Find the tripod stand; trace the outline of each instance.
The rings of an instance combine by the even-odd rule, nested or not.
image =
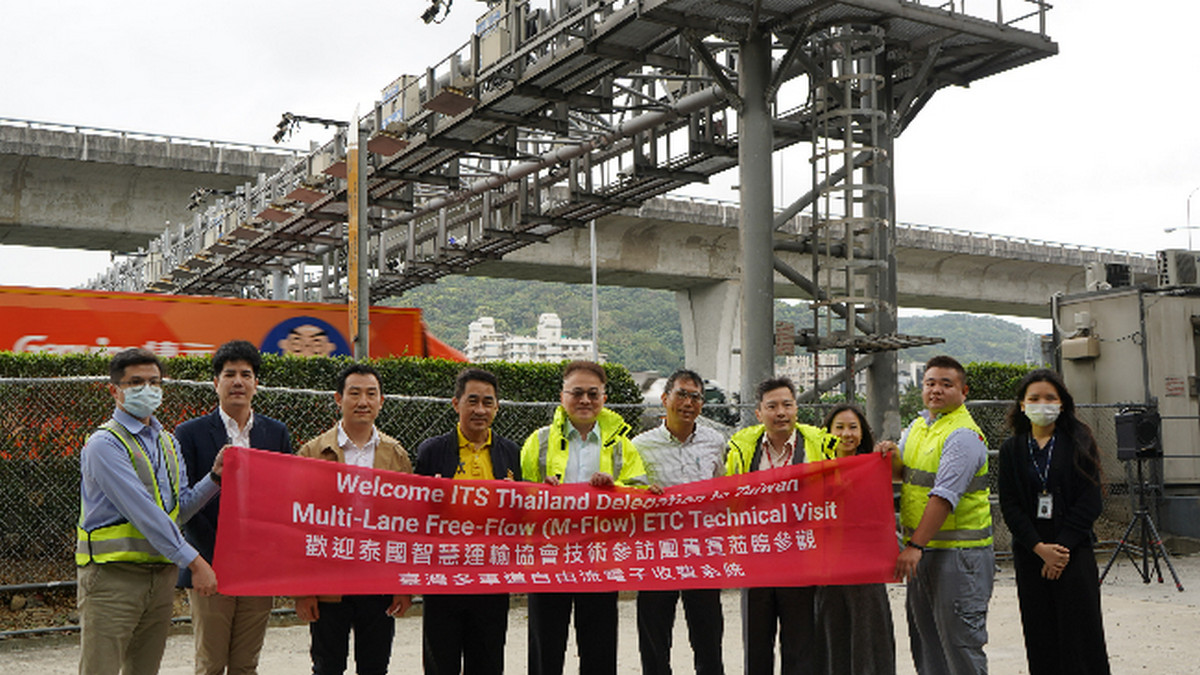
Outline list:
[[[1182,592],[1184,588],[1173,566],[1169,555],[1162,543],[1161,538],[1150,515],[1146,500],[1146,494],[1150,489],[1143,479],[1143,463],[1146,458],[1137,456],[1137,484],[1133,487],[1137,495],[1137,504],[1130,522],[1099,578],[1101,584],[1119,555],[1124,551],[1135,567],[1145,584],[1150,584],[1151,558],[1153,562],[1153,568],[1159,583],[1164,583],[1159,561],[1165,562],[1173,578],[1178,591]],[[1130,534],[1140,525],[1139,546],[1132,544]],[[1141,561],[1140,567],[1134,553],[1135,548],[1139,551]]]

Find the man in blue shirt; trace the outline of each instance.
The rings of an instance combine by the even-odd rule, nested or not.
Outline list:
[[[92,434],[81,452],[81,513],[77,530],[78,602],[81,627],[81,673],[156,673],[164,650],[173,609],[174,589],[179,566],[190,569],[197,592],[205,596],[216,592],[217,580],[211,567],[184,538],[179,527],[218,492],[223,456],[217,455],[210,473],[194,487],[189,487],[186,467],[174,437],[153,416],[162,399],[163,366],[154,354],[142,349],[128,349],[112,357],[108,388],[117,406],[111,419]]]

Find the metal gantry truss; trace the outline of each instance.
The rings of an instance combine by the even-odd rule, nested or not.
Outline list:
[[[1058,47],[1045,35],[1046,2],[1007,0],[979,4],[989,16],[966,16],[961,0],[928,4],[890,0],[559,0],[537,9],[527,0],[506,0],[489,8],[467,43],[421,74],[400,76],[358,125],[370,154],[367,176],[371,300],[377,301],[485,262],[691,183],[701,182],[738,164],[741,50],[751,36],[768,36],[772,69],[764,94],[771,107],[773,150],[804,142],[813,144],[813,191],[776,217],[776,230],[806,208],[813,212],[804,246],[813,256],[812,294],[826,327],[817,346],[859,349],[869,336],[895,334],[886,321],[862,319],[896,312],[890,151],[893,140],[940,88],[961,85],[1055,54]],[[273,176],[265,176],[155,240],[142,255],[116,266],[93,284],[97,288],[219,295],[286,295],[300,299],[344,299],[347,212],[346,131],[342,128],[331,141]]]

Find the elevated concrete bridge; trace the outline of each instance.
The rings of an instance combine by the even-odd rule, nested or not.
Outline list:
[[[192,220],[188,198],[198,187],[230,192],[264,174],[272,174],[297,157],[297,151],[272,147],[135,132],[0,118],[0,244],[62,247],[133,252],[163,231],[165,224]]]
[[[0,243],[134,251],[164,232],[164,221],[186,222],[188,197],[195,188],[231,189],[296,160],[295,152],[265,147],[139,133],[0,119]],[[1083,291],[1087,262],[1128,263],[1135,280],[1151,281],[1155,273],[1153,256],[1084,246],[991,235],[939,227],[899,224],[897,228],[898,293],[900,306],[1038,317],[1047,315],[1046,299],[1056,292]],[[601,284],[705,293],[716,284],[739,279],[737,226],[739,215],[737,203],[667,196],[597,219],[599,278]],[[469,269],[472,275],[585,283],[590,280],[588,230],[573,228]],[[811,272],[799,216],[788,222],[776,235],[778,255],[803,275]],[[775,293],[779,297],[806,299],[804,292],[777,273]]]
[[[265,147],[129,132],[0,119],[0,243],[132,251],[164,233],[164,221],[187,222],[188,197],[195,188],[231,189],[296,160],[295,152]],[[1151,281],[1155,272],[1153,256],[1084,246],[982,234],[940,227],[900,224],[897,228],[898,289],[900,306],[1038,317],[1047,316],[1046,299],[1054,293],[1082,291],[1087,262],[1128,263],[1136,280]],[[597,219],[599,276],[601,284],[694,291],[739,278],[737,229],[739,214],[737,203],[667,196]],[[471,268],[472,275],[585,283],[590,280],[588,230],[575,227]],[[777,254],[806,276],[811,272],[799,216],[777,231]],[[777,273],[776,296],[803,299],[805,293]],[[120,290],[145,290],[148,278],[142,286]]]
[[[1084,246],[978,233],[947,228],[900,223],[896,226],[899,304],[904,307],[1036,317],[1048,317],[1048,298],[1056,292],[1074,293],[1085,290],[1085,266],[1090,262],[1129,264],[1134,281],[1152,283],[1156,272],[1153,255]],[[738,204],[695,198],[665,197],[648,200],[643,206],[624,210],[597,220],[598,279],[601,284],[689,291],[740,278],[737,253]],[[470,270],[472,275],[585,283],[590,282],[589,231],[576,229],[549,238],[547,242],[509,253],[502,259],[480,263]],[[812,271],[799,217],[793,219],[776,234],[776,254],[806,277]],[[783,298],[812,299],[781,274],[776,274],[775,295]]]
[[[651,199],[637,209],[628,209],[597,219],[598,282],[607,285],[675,289],[684,341],[686,363],[720,382],[738,383],[739,325],[742,316],[738,243],[739,205],[705,200],[667,197]],[[918,225],[898,224],[895,232],[899,307],[1049,318],[1051,295],[1085,291],[1086,265],[1092,262],[1129,264],[1133,282],[1153,284],[1156,272],[1154,256],[1143,254]],[[471,268],[470,273],[488,276],[586,283],[590,281],[590,238],[587,229],[574,229]],[[776,259],[811,280],[811,258],[799,219],[792,219],[775,236]],[[813,299],[776,269],[774,296],[809,300]]]
[[[0,243],[124,250],[145,249],[152,238],[160,241],[159,250],[175,249],[180,271],[208,247],[222,247],[222,240],[189,242],[187,199],[197,186],[232,190],[249,179],[297,163],[293,153],[269,148],[136,133],[0,120]],[[706,373],[724,382],[736,382],[737,325],[740,321],[739,206],[735,203],[667,195],[596,219],[600,284],[676,290],[689,363],[709,363]],[[1156,269],[1151,255],[919,225],[899,224],[895,230],[899,306],[1035,317],[1048,317],[1048,299],[1055,293],[1084,291],[1086,263],[1127,263],[1135,282],[1153,282]],[[463,270],[472,275],[579,283],[591,281],[588,229],[572,227]],[[806,222],[798,215],[775,230],[776,258],[803,277],[812,278]],[[161,265],[154,273],[115,275],[95,287],[145,292],[168,268]],[[776,297],[809,299],[808,295],[777,270],[774,290]],[[254,247],[254,239],[272,235],[255,231],[245,239],[232,238],[232,247]],[[287,272],[296,277],[300,262],[317,262],[313,256],[294,260]],[[164,220],[179,223],[169,228],[171,246],[165,245]],[[339,300],[336,294],[325,294],[324,299]]]

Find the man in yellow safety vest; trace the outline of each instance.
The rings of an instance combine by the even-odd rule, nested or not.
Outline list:
[[[986,616],[993,585],[994,565],[986,440],[964,405],[968,390],[964,367],[950,356],[935,356],[926,364],[922,382],[922,397],[926,410],[911,423],[898,444],[886,440],[876,445],[877,451],[892,452],[896,476],[901,478],[901,525],[905,547],[896,562],[896,576],[907,581],[907,612],[914,663],[919,674],[986,673]]]
[[[218,492],[224,454],[217,454],[210,473],[193,487],[189,487],[187,470],[176,440],[153,415],[162,400],[163,366],[155,354],[138,348],[125,350],[112,357],[108,388],[117,406],[111,418],[92,434],[81,452],[81,511],[77,529],[78,601],[81,629],[81,673],[153,673],[159,669],[173,612],[174,591],[179,566],[191,570],[195,591],[205,596],[215,593],[218,583],[210,565],[186,540],[178,528]]]
[[[607,375],[602,365],[588,361],[573,361],[564,370],[561,404],[556,410],[551,425],[536,430],[527,438],[521,451],[522,474],[525,480],[550,484],[585,483],[597,488],[649,485],[640,455],[628,436],[630,427],[618,414],[605,408]],[[561,675],[564,668],[569,624],[573,610],[580,674],[585,675],[615,675],[617,668],[618,605],[616,592],[580,592],[565,584],[553,593],[530,593],[527,597],[529,617],[528,642],[530,675]]]
[[[770,675],[775,673],[776,634],[781,662],[779,672],[786,675],[818,672],[821,668],[815,621],[816,586],[801,587],[758,587],[742,589],[742,604],[744,671],[746,675]],[[733,475],[774,469],[835,458],[838,439],[817,426],[797,423],[798,413],[795,384],[788,378],[780,377],[763,381],[757,386],[755,414],[760,424],[741,429],[730,437],[726,459],[726,474]]]

